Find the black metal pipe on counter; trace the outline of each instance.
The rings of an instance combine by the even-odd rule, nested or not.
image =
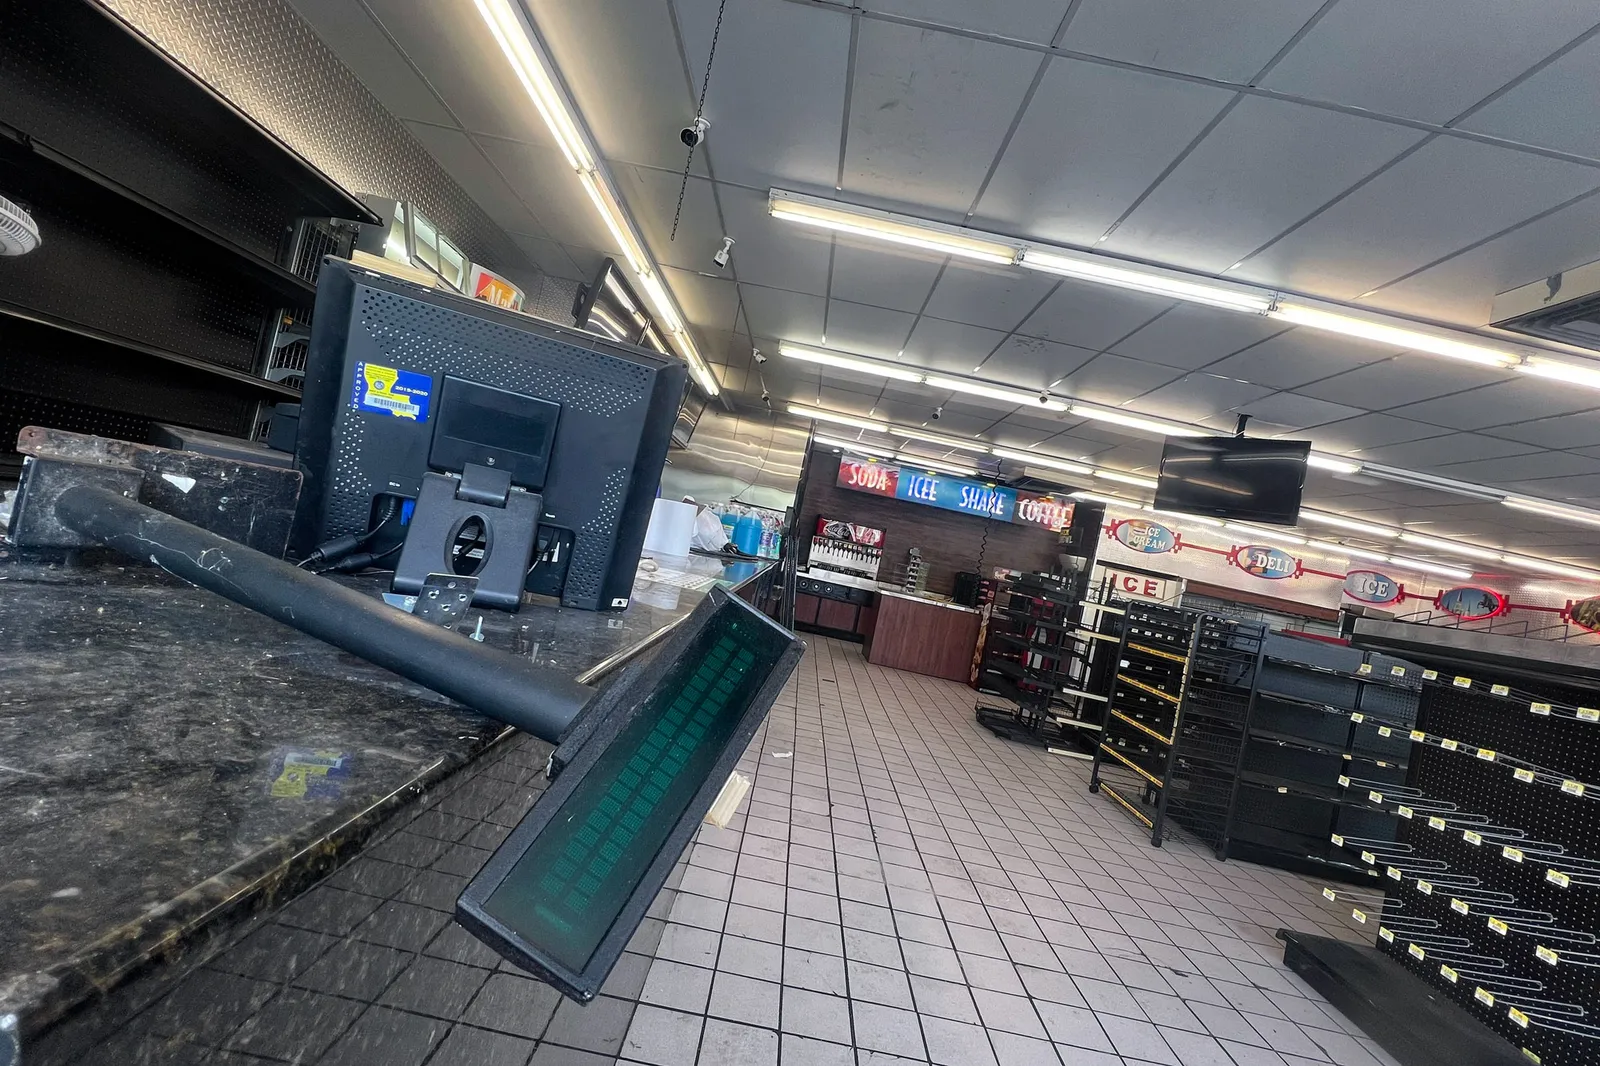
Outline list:
[[[595,692],[561,673],[539,667],[408,615],[368,596],[192,525],[107,489],[83,486],[63,489],[54,507],[62,525],[137,559],[148,560],[183,579],[394,672],[491,717],[555,744]]]

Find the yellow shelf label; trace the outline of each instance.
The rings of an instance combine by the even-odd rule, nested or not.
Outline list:
[[[1391,727],[1387,726],[1380,726],[1377,731],[1379,736],[1384,737],[1390,737],[1393,731]]]
[[[1494,995],[1482,987],[1475,988],[1474,998],[1478,1001],[1492,1007],[1495,1003],[1495,999]]]
[[[1547,869],[1546,880],[1563,888],[1570,887],[1571,881],[1570,876],[1560,871],[1553,869]]]
[[[1376,791],[1369,791],[1368,796],[1369,800],[1380,805],[1384,802],[1384,797],[1383,793]]]
[[[1504,847],[1502,853],[1504,857],[1514,862],[1520,863],[1524,861],[1525,855],[1521,850],[1508,845]]]
[[[1530,712],[1537,715],[1549,716],[1551,714],[1552,704],[1545,702],[1532,702],[1530,705]]]
[[[1433,829],[1443,831],[1446,827],[1446,821],[1442,817],[1434,816],[1430,816],[1428,820],[1429,827]]]
[[[1365,717],[1363,713],[1356,712],[1349,715],[1352,722],[1360,723],[1365,721]]]
[[[1482,760],[1491,762],[1496,761],[1497,753],[1494,749],[1479,748],[1475,756]]]
[[[1481,834],[1471,830],[1468,830],[1463,832],[1463,838],[1466,842],[1475,846],[1480,846],[1483,842],[1483,838]]]
[[[1402,880],[1402,871],[1392,866],[1387,868],[1386,873],[1389,878],[1398,881]]]
[[[1379,937],[1389,943],[1393,943],[1395,939],[1393,932],[1386,928],[1380,927],[1379,932]]]
[[[1340,787],[1348,787],[1350,783],[1350,777],[1341,774],[1337,779],[1337,782]]]
[[[1583,707],[1579,707],[1576,713],[1576,717],[1580,720],[1588,722],[1600,722],[1600,709]]]
[[[1370,865],[1375,864],[1376,858],[1375,853],[1368,851],[1361,851],[1360,856],[1362,861]]]
[[[1514,778],[1518,781],[1526,783],[1530,783],[1534,781],[1536,776],[1534,771],[1520,768],[1514,771]]]
[[[1509,1009],[1508,1015],[1513,1022],[1521,1027],[1525,1028],[1529,1026],[1530,1020],[1528,1015],[1514,1007]]]
[[[1426,741],[1427,735],[1425,731],[1413,729],[1410,733],[1410,739],[1414,741]]]
[[[1536,947],[1535,954],[1537,958],[1551,965],[1556,965],[1560,962],[1558,953],[1542,945]]]
[[[1353,909],[1350,916],[1359,923],[1364,924],[1368,921],[1368,917],[1366,913],[1358,909]]]
[[[1439,973],[1453,984],[1459,982],[1459,973],[1447,965],[1441,965]]]
[[[1415,958],[1422,960],[1426,958],[1426,954],[1425,950],[1416,944],[1413,943],[1408,945],[1407,952]]]
[[[1324,888],[1321,895],[1326,899],[1331,902],[1337,901],[1337,894],[1332,888]],[[1340,840],[1336,835],[1333,839],[1336,843]]]
[[[1419,879],[1417,883],[1418,890],[1425,894],[1431,895],[1434,891],[1434,887],[1430,882]]]
[[[1451,910],[1459,914],[1466,915],[1470,913],[1470,907],[1466,902],[1459,899],[1452,898],[1450,905]]]
[[[1405,676],[1406,671],[1404,667],[1400,666],[1392,666],[1389,671],[1392,676],[1402,677]]]
[[[1363,675],[1367,675],[1372,673],[1372,665],[1369,663],[1361,663],[1357,669],[1357,673]]]
[[[1585,794],[1585,784],[1571,779],[1563,781],[1561,787],[1561,791],[1568,794],[1581,797]]]
[[[1445,738],[1440,740],[1440,747],[1445,750],[1454,751],[1458,750],[1459,744],[1456,740]]]
[[[1403,805],[1397,805],[1397,812],[1402,818],[1411,819],[1414,815],[1414,811],[1411,807]]]
[[[1438,671],[1431,669],[1425,669],[1422,676],[1424,680],[1435,680],[1438,676]]]
[[[1342,835],[1336,834],[1331,835],[1331,841],[1337,846],[1343,847],[1345,839]]]
[[[1454,687],[1466,689],[1471,687],[1472,681],[1470,678],[1462,676],[1456,676],[1452,683]]]
[[[1508,935],[1509,927],[1507,923],[1497,918],[1490,918],[1487,923],[1490,930],[1502,936]]]
[[[1509,694],[1509,686],[1503,684],[1491,685],[1491,694],[1498,696],[1505,696]]]

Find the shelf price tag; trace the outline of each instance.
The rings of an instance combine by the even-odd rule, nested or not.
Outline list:
[[[1324,888],[1322,892],[1322,897],[1331,902],[1337,901],[1337,894],[1332,888]],[[1333,841],[1337,844],[1341,842],[1339,836],[1334,836]]]
[[[1475,846],[1481,846],[1484,839],[1481,834],[1471,830],[1468,830],[1463,832],[1463,840]]]
[[[1446,827],[1446,822],[1444,818],[1436,816],[1430,816],[1428,820],[1429,827],[1436,830],[1443,831]]]
[[[1506,936],[1509,931],[1509,927],[1507,923],[1497,918],[1490,918],[1487,923],[1490,930],[1502,936]]]
[[[1472,679],[1462,676],[1456,676],[1452,683],[1454,687],[1465,689],[1471,688],[1472,683]]]
[[[1427,738],[1427,732],[1420,730],[1414,729],[1409,733],[1411,741],[1425,741]]]
[[[1532,783],[1535,779],[1535,772],[1531,770],[1519,768],[1514,771],[1514,775],[1515,780],[1526,783]]]
[[[1351,913],[1352,918],[1359,923],[1364,924],[1368,921],[1368,917],[1366,913],[1358,909],[1353,909]]]
[[[1559,964],[1559,957],[1558,953],[1542,945],[1536,947],[1535,957],[1553,966]]]
[[[1433,895],[1434,887],[1429,881],[1418,879],[1417,884],[1418,890],[1424,894]]]
[[[1600,709],[1584,707],[1577,708],[1576,716],[1579,720],[1589,722],[1600,722]]]
[[[1459,973],[1448,965],[1441,965],[1439,973],[1452,983],[1457,983],[1459,979]]]
[[[1426,951],[1421,947],[1414,943],[1408,945],[1407,950],[1408,954],[1417,959],[1422,960],[1426,958]]]
[[[1343,788],[1350,786],[1350,777],[1341,774],[1337,779],[1338,785]]]
[[[1331,842],[1340,847],[1344,846],[1345,840],[1343,836],[1339,834],[1334,834],[1330,836]],[[1329,899],[1333,898],[1330,894]]]
[[[1411,807],[1403,805],[1397,805],[1397,814],[1401,817],[1407,819],[1412,819],[1414,815],[1414,811]]]
[[[1380,726],[1377,731],[1379,736],[1384,737],[1390,737],[1392,734],[1392,728],[1388,726]]]
[[[1384,802],[1384,794],[1375,790],[1373,791],[1369,791],[1368,796],[1369,800],[1380,805]]]
[[[1404,677],[1406,673],[1405,667],[1400,666],[1392,666],[1389,671],[1391,676]]]
[[[1524,851],[1509,845],[1503,847],[1502,854],[1504,858],[1517,863],[1522,863],[1525,858]]]
[[[1470,913],[1470,907],[1466,902],[1455,898],[1451,898],[1450,905],[1451,910],[1459,914],[1466,915]]]
[[[1429,669],[1425,669],[1422,676],[1424,680],[1436,680],[1439,676],[1437,670]]]
[[[1491,694],[1498,696],[1508,696],[1510,690],[1508,685],[1501,684],[1491,685]]]
[[[1475,756],[1483,761],[1495,762],[1498,753],[1493,749],[1479,748]]]
[[[1393,932],[1386,928],[1380,927],[1379,932],[1379,937],[1385,941],[1392,944],[1395,939]]]
[[[1372,665],[1369,663],[1362,663],[1357,668],[1357,673],[1363,675],[1370,675],[1372,672]]]
[[[1495,1002],[1495,998],[1493,994],[1481,987],[1476,987],[1474,994],[1474,999],[1488,1006],[1492,1007]]]
[[[1362,861],[1370,865],[1375,865],[1376,857],[1374,853],[1369,851],[1361,851],[1360,856]]]
[[[1357,723],[1365,722],[1365,718],[1364,714],[1357,712],[1350,713],[1350,721]]]
[[[1530,1023],[1529,1015],[1514,1007],[1510,1007],[1508,1014],[1509,1018],[1520,1027],[1527,1028]]]
[[[1387,875],[1390,879],[1398,881],[1402,880],[1402,871],[1395,867],[1389,866],[1386,871]]]
[[[1561,786],[1561,791],[1567,794],[1582,797],[1585,793],[1585,785],[1577,780],[1564,780]]]
[[[1570,876],[1560,871],[1553,869],[1547,869],[1546,880],[1563,888],[1570,887],[1571,881]]]
[[[1455,751],[1459,749],[1459,744],[1455,739],[1443,738],[1440,742],[1440,747],[1445,750],[1451,751]]]
[[[1537,715],[1547,716],[1551,715],[1552,705],[1546,702],[1530,702],[1530,712]]]

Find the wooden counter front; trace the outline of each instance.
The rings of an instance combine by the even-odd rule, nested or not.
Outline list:
[[[969,679],[980,619],[977,611],[894,593],[880,592],[876,617],[866,638],[864,650],[867,660],[873,664],[963,682]]]

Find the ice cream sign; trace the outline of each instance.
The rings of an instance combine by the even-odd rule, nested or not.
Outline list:
[[[1146,554],[1162,554],[1174,551],[1177,546],[1177,534],[1161,524],[1140,519],[1127,519],[1114,522],[1108,531],[1111,537],[1128,548]]]

